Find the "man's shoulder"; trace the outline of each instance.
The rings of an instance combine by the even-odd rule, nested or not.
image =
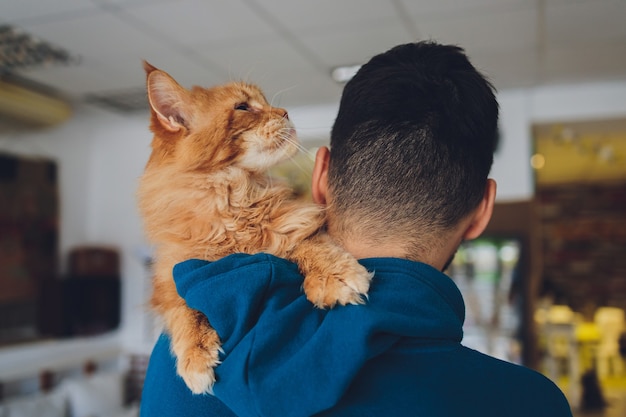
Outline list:
[[[540,387],[552,386],[557,389],[556,385],[548,378],[539,372],[528,367],[491,356],[465,346],[461,346],[461,353],[464,357],[463,360],[481,370],[485,377],[493,377],[497,379],[503,377],[508,377],[508,384],[525,383],[533,382],[533,387],[541,388]]]
[[[571,412],[566,398],[558,386],[551,380],[541,373],[528,367],[499,359],[466,347],[462,347],[463,355],[470,357],[466,362],[476,370],[476,376],[483,382],[481,387],[490,391],[494,399],[494,404],[504,407],[508,404],[512,407],[539,415],[569,416]]]
[[[356,416],[379,415],[409,416],[418,415],[437,416],[492,417],[571,417],[571,412],[565,397],[556,385],[539,373],[525,367],[497,359],[460,345],[428,346],[414,344],[396,347],[367,364],[354,381],[347,394],[337,406],[326,412],[323,416]]]

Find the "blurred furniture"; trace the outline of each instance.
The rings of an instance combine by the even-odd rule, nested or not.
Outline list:
[[[545,348],[545,353],[544,362],[546,371],[548,375],[553,381],[557,381],[560,376],[566,371],[572,380],[577,380],[580,374],[578,344],[576,337],[576,333],[577,317],[570,307],[565,305],[553,305],[544,311],[539,311],[536,315],[536,319],[539,325]]]
[[[625,329],[625,314],[623,309],[612,307],[601,307],[596,310],[594,317],[594,321],[599,331],[600,339],[595,352],[597,371],[600,378],[612,375],[622,375],[624,368],[623,359],[620,354],[620,338]]]
[[[48,283],[42,295],[40,322],[40,332],[45,335],[62,337],[95,335],[110,331],[118,327],[120,320],[120,268],[118,251],[114,248],[102,247],[79,247],[70,251],[68,258],[68,275],[62,278]]]
[[[0,344],[33,340],[37,338],[37,325],[38,295],[44,282],[54,279],[57,263],[59,205],[57,171],[57,165],[54,161],[41,158],[27,158],[0,152]]]
[[[537,249],[541,251],[542,264],[539,266],[542,278],[540,293],[550,293],[557,304],[568,304],[576,310],[581,311],[590,305],[599,306],[607,305],[625,307],[626,293],[626,256],[626,189],[626,181],[611,183],[579,183],[538,186],[536,192],[536,212],[538,216],[541,240]]]
[[[7,417],[29,416],[36,417],[90,417],[99,416],[122,417],[137,417],[139,413],[139,402],[148,361],[148,356],[142,355],[122,356],[111,358],[89,359],[83,362],[75,362],[41,370],[38,375],[24,375],[20,378],[13,378],[7,381],[0,379],[0,392],[4,391],[11,394],[4,398],[0,397],[0,416]],[[15,392],[15,389],[34,384],[35,387],[27,392]]]

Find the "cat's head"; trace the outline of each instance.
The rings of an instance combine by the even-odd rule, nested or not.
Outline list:
[[[149,164],[175,163],[182,169],[214,172],[230,166],[237,166],[252,172],[260,172],[294,155],[298,148],[295,130],[285,110],[270,106],[259,88],[253,85],[241,82],[235,82],[211,88],[194,87],[189,90],[181,86],[168,74],[144,62],[147,79],[147,90],[151,113],[151,129],[154,133],[153,150]]]

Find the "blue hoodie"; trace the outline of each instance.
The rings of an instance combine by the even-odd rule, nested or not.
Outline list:
[[[370,416],[481,417],[552,417],[571,416],[569,405],[560,390],[547,378],[529,369],[492,358],[461,345],[464,305],[459,290],[450,278],[428,265],[395,258],[372,258],[359,261],[375,275],[367,304],[323,310],[313,308],[301,291],[302,279],[295,264],[266,254],[249,255],[237,254],[212,263],[198,260],[184,261],[173,269],[178,291],[190,307],[203,312],[221,337],[224,352],[221,364],[216,369],[215,395],[193,395],[176,374],[167,336],[161,336],[152,354],[143,393],[140,416],[312,416]]]

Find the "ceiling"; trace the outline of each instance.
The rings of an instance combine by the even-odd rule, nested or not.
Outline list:
[[[68,51],[80,59],[77,65],[48,67],[21,71],[18,75],[52,87],[76,99],[92,94],[114,94],[142,90],[145,82],[140,60],[145,59],[170,73],[185,86],[196,84],[206,86],[234,79],[244,79],[260,84],[272,102],[284,107],[337,102],[342,88],[330,79],[330,71],[335,66],[362,63],[372,56],[397,44],[420,39],[429,39],[463,45],[475,64],[489,76],[498,89],[593,81],[626,79],[626,0],[250,0],[0,0],[0,24],[11,24]]]

